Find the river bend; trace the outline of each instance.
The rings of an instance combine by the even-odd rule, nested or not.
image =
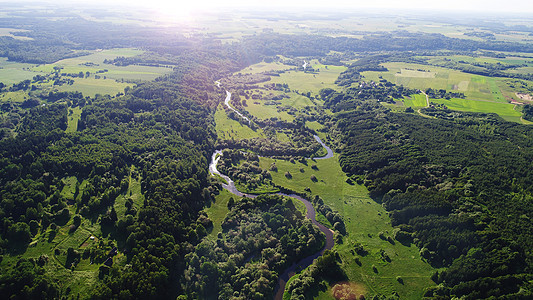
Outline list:
[[[278,285],[276,289],[275,300],[281,300],[284,292],[287,281],[294,275],[296,269],[302,269],[312,264],[313,260],[317,258],[323,254],[325,250],[329,250],[334,246],[333,231],[322,224],[316,221],[316,214],[313,206],[309,201],[295,194],[287,194],[279,192],[274,194],[293,198],[300,201],[305,205],[307,210],[306,217],[311,220],[313,224],[317,226],[321,232],[325,234],[326,240],[325,246],[319,251],[309,256],[304,258],[286,269],[279,278]],[[224,188],[233,194],[240,197],[246,197],[255,198],[257,195],[242,193],[236,187],[234,181],[226,175],[220,173],[217,169],[217,165],[222,155],[222,150],[216,150],[212,155],[211,162],[209,166],[209,172],[213,175],[217,175],[223,178],[227,182],[222,184],[223,188]],[[328,146],[323,143],[317,135],[314,135],[315,139],[327,150],[327,154],[323,157],[313,158],[316,159],[325,159],[333,157],[333,151]],[[227,92],[226,103],[231,96],[231,93]],[[227,103],[225,104],[231,108]]]

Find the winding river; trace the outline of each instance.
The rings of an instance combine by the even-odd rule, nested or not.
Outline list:
[[[228,91],[226,91],[226,97],[224,102],[227,107],[232,110],[236,113],[241,117],[250,123],[251,122],[249,118],[248,118],[242,114],[237,110],[231,106],[230,105],[229,103],[231,99],[231,93]]]
[[[333,235],[333,231],[316,221],[314,208],[309,201],[295,194],[287,194],[279,192],[275,194],[293,198],[303,202],[306,207],[307,211],[306,217],[308,218],[325,234],[326,240],[325,246],[318,252],[303,259],[287,268],[280,276],[274,299],[277,300],[281,300],[284,292],[287,281],[294,275],[296,269],[303,269],[310,265],[313,261],[315,259],[323,254],[325,250],[329,250],[334,246]],[[222,150],[216,150],[213,154],[209,168],[209,172],[213,175],[215,174],[220,176],[228,183],[223,183],[221,186],[233,194],[240,197],[246,197],[255,198],[257,195],[243,193],[237,190],[233,181],[227,176],[221,173],[217,169],[217,165],[222,155]],[[315,158],[313,159],[324,159],[333,157],[333,151],[328,146],[323,143],[317,135],[314,135],[315,139],[327,150],[327,156]],[[226,101],[232,96],[228,91]]]

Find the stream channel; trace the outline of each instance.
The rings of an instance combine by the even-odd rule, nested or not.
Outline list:
[[[318,252],[302,259],[289,267],[282,273],[279,279],[274,299],[277,300],[281,300],[284,292],[287,281],[295,274],[295,270],[301,270],[312,264],[313,260],[322,255],[324,251],[332,248],[334,244],[333,237],[333,231],[316,221],[314,208],[309,201],[295,194],[287,194],[279,192],[275,194],[296,199],[304,203],[307,210],[306,217],[309,219],[325,234],[326,240],[325,246]],[[220,173],[217,169],[217,165],[222,155],[222,150],[216,150],[212,155],[211,162],[209,166],[209,171],[212,175],[216,174],[223,178],[227,183],[223,183],[221,186],[231,193],[239,197],[245,197],[254,198],[258,195],[242,193],[236,187],[234,181],[227,176]],[[333,151],[328,146],[324,144],[318,136],[314,134],[314,138],[327,150],[327,154],[322,157],[317,157],[313,159],[325,159],[333,157]],[[230,106],[228,102],[231,97],[231,93],[227,91],[225,104],[242,117],[249,121],[249,120],[236,110]]]

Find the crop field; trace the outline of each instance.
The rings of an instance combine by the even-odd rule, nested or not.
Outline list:
[[[110,64],[104,64],[105,59],[111,60],[117,57],[131,57],[142,54],[145,51],[134,49],[123,48],[119,49],[114,49],[98,51],[89,55],[61,60],[53,64],[43,65],[33,69],[36,71],[49,72],[53,71],[54,66],[63,67],[61,72],[70,73],[89,72],[93,74],[100,70],[108,70],[108,72],[102,73],[100,75],[115,79],[129,79],[152,80],[161,75],[172,72],[171,68],[160,67],[138,66],[134,65],[126,66],[117,66]]]
[[[424,90],[429,88],[436,89],[445,89],[449,91],[456,91],[463,92],[468,99],[493,101],[498,102],[507,102],[502,93],[499,83],[502,79],[469,74],[454,70],[438,67],[424,65],[405,63],[385,63],[383,65],[390,71],[386,72],[378,72],[368,71],[362,73],[366,80],[371,80],[378,81],[380,76],[396,84],[403,85],[412,88],[420,89]]]
[[[384,237],[393,236],[393,229],[386,211],[382,206],[371,199],[365,187],[361,185],[351,185],[345,182],[347,178],[340,168],[337,155],[331,159],[313,161],[308,159],[307,165],[268,158],[260,157],[260,166],[266,170],[274,161],[278,168],[277,172],[271,172],[274,183],[299,192],[304,192],[304,188],[309,187],[313,195],[319,195],[326,203],[343,215],[348,233],[342,244],[335,246],[341,256],[342,266],[351,282],[357,282],[364,285],[371,294],[398,292],[401,298],[418,299],[422,297],[423,288],[434,285],[429,278],[434,271],[432,267],[421,260],[417,247],[413,245],[405,246],[396,241],[390,242],[379,237],[381,232]],[[356,243],[360,243],[370,253],[364,257],[350,253]],[[381,257],[382,250],[391,258],[391,262],[384,261]],[[310,175],[315,175],[319,181],[314,182],[310,179]],[[285,172],[290,172],[292,179],[285,178]],[[396,276],[403,278],[403,285],[397,281]],[[361,267],[354,261],[357,256],[361,262]],[[377,267],[378,273],[373,272],[372,265]],[[327,296],[327,292],[321,294],[321,298]],[[315,164],[318,170],[310,168]],[[303,174],[300,169],[304,170]]]

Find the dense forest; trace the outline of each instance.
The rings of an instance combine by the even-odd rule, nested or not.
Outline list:
[[[389,212],[393,225],[399,228],[397,239],[406,244],[414,243],[419,247],[421,256],[436,267],[447,267],[445,271],[435,273],[432,280],[443,284],[426,291],[426,297],[465,297],[472,299],[489,297],[523,299],[531,297],[531,278],[532,258],[530,253],[533,229],[529,220],[533,213],[532,201],[533,134],[532,127],[505,122],[494,115],[457,112],[427,108],[423,110],[431,119],[408,113],[394,113],[361,94],[354,94],[349,91],[341,93],[324,91],[326,105],[338,112],[335,131],[340,142],[342,168],[355,181],[365,184],[376,201],[381,201]]]
[[[175,296],[178,291],[175,281],[182,276],[185,266],[183,257],[205,236],[199,212],[212,198],[213,187],[207,176],[207,164],[216,140],[213,124],[213,110],[221,97],[212,86],[219,73],[213,72],[186,52],[183,59],[189,64],[174,73],[156,81],[141,84],[120,97],[101,96],[80,98],[75,94],[47,94],[32,100],[43,104],[24,110],[25,102],[19,107],[12,104],[2,108],[14,116],[22,112],[22,118],[8,124],[15,130],[15,134],[6,136],[0,143],[1,197],[0,212],[0,243],[2,256],[26,252],[33,237],[41,236],[53,240],[60,226],[71,224],[71,233],[75,233],[82,220],[99,224],[110,242],[79,252],[70,248],[66,252],[56,251],[56,257],[66,257],[65,267],[74,267],[85,260],[103,264],[107,253],[118,245],[120,253],[125,254],[128,268],[118,265],[100,267],[100,284],[94,286],[91,298],[144,297],[154,298]],[[56,281],[43,271],[51,258],[43,257],[38,261],[22,259],[2,273],[0,289],[4,294],[30,298],[40,295],[44,298],[57,298],[60,290]],[[140,179],[144,203],[134,206],[131,200],[126,201],[126,213],[118,218],[114,204],[116,199],[127,192],[130,178]],[[84,108],[75,133],[66,133],[68,105]],[[75,176],[79,180],[73,198],[65,198],[61,193],[65,184],[61,178]],[[224,58],[212,58],[209,63],[219,65],[218,72],[226,72],[240,63],[232,59],[229,69]],[[78,187],[83,180],[83,190]]]
[[[272,297],[277,283],[277,279],[284,269],[300,259],[312,254],[322,248],[324,244],[323,234],[307,219],[296,208],[290,199],[285,201],[282,197],[275,195],[261,196],[254,199],[245,198],[235,203],[231,204],[230,211],[222,224],[223,232],[218,234],[216,241],[205,240],[191,253],[186,256],[187,266],[185,281],[186,288],[190,293],[191,298],[214,299],[263,299]]]

